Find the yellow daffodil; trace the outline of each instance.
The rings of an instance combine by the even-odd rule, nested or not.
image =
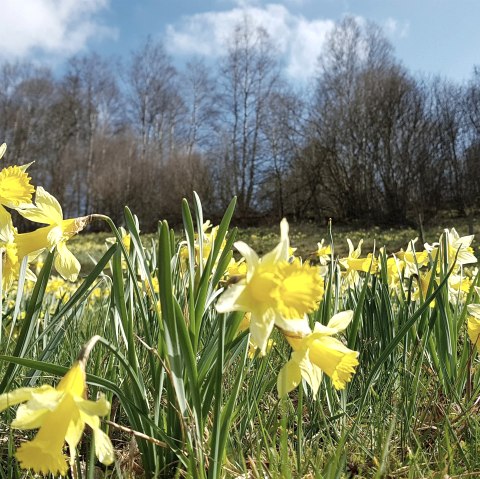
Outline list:
[[[77,279],[80,269],[80,263],[66,246],[66,242],[84,228],[89,221],[89,217],[82,217],[70,219],[63,219],[62,208],[56,199],[42,188],[38,187],[36,191],[36,204],[18,209],[19,213],[29,220],[49,225],[28,233],[19,234],[15,237],[18,248],[18,255],[20,260],[25,256],[35,255],[46,249],[56,248],[57,252],[54,265],[59,274],[67,280],[73,281]]]
[[[290,360],[284,365],[279,374],[277,382],[277,388],[280,396],[284,396],[297,387],[302,378],[309,384],[315,397],[320,386],[323,373],[327,374],[331,379],[335,389],[344,389],[354,373],[358,362],[358,352],[349,349],[339,340],[330,336],[346,329],[353,317],[353,311],[344,311],[333,316],[326,327],[316,322],[314,331],[302,337],[284,333],[293,350]]]
[[[429,286],[432,279],[432,274],[434,274],[434,270],[430,270],[423,273],[419,273],[421,274],[414,276],[417,281],[417,288],[413,291],[412,298],[415,300],[420,300],[424,301],[427,299],[427,295]],[[429,305],[430,308],[434,308],[435,304],[435,299]],[[435,288],[435,285],[432,287]]]
[[[448,277],[448,289],[449,301],[453,304],[457,304],[464,301],[466,297],[470,290],[472,283],[471,279],[461,274],[452,274]]]
[[[35,190],[32,184],[30,183],[31,179],[26,172],[26,169],[31,165],[29,164],[21,166],[10,166],[5,168],[0,171],[0,204],[2,209],[5,206],[15,209],[30,204],[32,199],[32,195]],[[6,152],[6,145],[4,142],[0,147],[0,160]]]
[[[15,279],[18,277],[20,264],[17,253],[17,246],[15,242],[15,231],[10,214],[4,209],[4,208],[0,208],[0,248],[2,251],[2,286],[4,291],[7,291]]]
[[[480,354],[480,304],[473,303],[466,306],[469,314],[467,324],[469,337],[472,343]],[[480,295],[480,287],[474,286],[477,295]]]
[[[0,395],[0,412],[16,404],[25,403],[18,407],[16,417],[11,426],[17,429],[40,429],[33,440],[22,443],[15,455],[23,468],[31,469],[40,474],[58,474],[65,475],[68,469],[68,465],[63,451],[64,443],[68,443],[70,454],[70,465],[74,465],[76,454],[76,448],[80,440],[86,423],[92,428],[95,440],[95,452],[100,461],[106,465],[111,464],[114,459],[113,447],[107,435],[101,430],[99,416],[106,416],[110,410],[110,405],[103,395],[96,401],[85,400],[86,390],[86,377],[83,362],[78,360],[62,379],[55,389],[47,384],[37,388],[22,388]]]
[[[415,244],[419,238],[415,238],[409,242],[406,251],[401,250],[401,251],[395,254],[396,257],[404,261],[405,266],[404,273],[404,278],[409,278],[413,274],[419,274],[419,269],[427,264],[428,260],[428,252],[425,250],[421,252],[415,252]]]
[[[401,260],[395,256],[387,259],[387,272],[388,286],[392,292],[397,290],[401,285],[401,272],[403,268],[405,263]]]
[[[14,228],[11,216],[4,208],[0,208],[0,249],[2,257],[2,283],[3,291],[8,291],[15,279],[18,279],[21,263],[18,256],[17,245],[15,241],[16,228]],[[27,268],[26,273],[27,280],[35,281],[36,277],[31,270]]]
[[[202,260],[202,265],[205,265],[212,250],[216,238],[218,233],[219,226],[213,226],[209,219],[202,224],[202,235],[203,241],[201,246],[199,240],[199,235],[195,233],[195,243],[194,247],[195,251],[195,262],[198,266]],[[221,246],[220,250],[224,250],[223,249],[226,243],[225,239]],[[200,258],[200,248],[201,250],[202,258]],[[188,247],[186,253],[188,259]],[[218,257],[217,262],[218,264]]]
[[[240,311],[251,312],[250,332],[253,344],[261,349],[261,354],[266,354],[267,342],[274,325],[289,331],[304,332],[308,330],[308,324],[304,315],[315,310],[323,294],[323,281],[320,277],[317,268],[297,262],[288,263],[289,249],[288,222],[284,219],[281,223],[281,239],[278,245],[270,252],[261,258],[247,245],[242,242],[236,242],[235,246],[246,260],[247,268],[246,276],[236,283],[230,286],[221,296],[216,307],[219,312]]]
[[[0,170],[0,204],[7,207],[17,209],[31,203],[32,195],[35,190],[30,181],[31,179],[25,171],[26,167],[10,166]]]
[[[324,239],[323,238],[320,242],[317,243],[317,250],[315,253],[319,260],[321,265],[325,265],[331,260],[332,250],[331,245],[324,245]]]
[[[468,317],[468,334],[471,341],[474,346],[476,346],[478,352],[480,353],[480,305],[477,304],[473,305],[468,305],[469,310],[470,314]],[[469,308],[472,306],[475,306],[475,310]],[[475,315],[472,313],[475,312]]]
[[[450,231],[444,230],[448,240],[448,256],[449,264],[453,264],[456,256],[457,265],[461,266],[467,264],[476,263],[478,259],[474,256],[471,244],[475,235],[471,235],[460,237],[454,227]]]
[[[238,328],[238,333],[242,333],[244,331],[248,330],[250,326],[251,314],[250,312],[246,312]]]
[[[478,262],[473,253],[473,249],[471,244],[475,235],[471,235],[460,237],[454,227],[449,230],[445,229],[443,234],[446,235],[447,241],[447,252],[449,265],[452,266],[456,258],[456,271],[464,265]],[[431,245],[427,244],[424,246],[431,254],[433,258],[435,258],[439,247],[439,243],[435,243]],[[441,267],[440,261],[437,268]]]
[[[479,303],[474,305],[469,305],[469,310],[470,314],[468,317],[468,333],[470,340],[480,354],[480,307]],[[476,309],[470,309],[470,306],[474,306]]]
[[[378,269],[378,260],[370,253],[367,257],[363,258],[360,257],[361,253],[361,247],[363,243],[363,238],[359,242],[357,248],[354,248],[352,241],[348,238],[347,241],[349,248],[349,253],[347,257],[339,260],[340,265],[346,269],[344,273],[347,287],[353,287],[359,282],[359,276],[358,272],[368,272],[375,273]]]
[[[236,261],[233,257],[229,262],[229,263],[226,269],[225,275],[229,278],[240,277],[245,276],[247,271],[247,267],[244,258],[242,258],[238,261]]]

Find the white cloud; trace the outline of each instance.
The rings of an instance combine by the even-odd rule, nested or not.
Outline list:
[[[308,20],[301,15],[292,14],[283,4],[268,4],[263,7],[253,5],[247,0],[236,0],[242,5],[227,11],[210,12],[186,16],[177,24],[167,26],[167,33],[166,46],[172,55],[186,55],[197,54],[213,57],[217,57],[225,53],[229,39],[235,26],[241,22],[246,16],[267,31],[281,56],[285,59],[287,74],[293,79],[304,80],[315,73],[317,66],[317,60],[323,48],[327,34],[334,27],[334,20],[320,19]]]
[[[391,37],[395,37],[404,38],[408,35],[410,26],[409,22],[405,22],[401,24],[393,18],[388,17],[383,24],[383,28],[386,34]]]
[[[1,23],[0,32],[0,57],[10,59],[26,57],[37,53],[51,55],[70,55],[84,48],[88,40],[94,36],[115,36],[115,31],[96,22],[93,16],[108,6],[109,0],[0,0]]]

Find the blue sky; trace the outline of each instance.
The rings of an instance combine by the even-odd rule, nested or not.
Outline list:
[[[315,72],[315,59],[321,53],[324,40],[334,23],[349,13],[365,20],[372,20],[382,26],[395,49],[396,55],[411,72],[432,75],[438,74],[457,81],[468,79],[475,64],[480,64],[480,0],[472,0],[219,0],[0,0],[0,14],[2,18],[0,33],[0,60],[27,59],[57,67],[70,55],[94,50],[105,55],[125,56],[142,44],[147,35],[162,39],[173,58],[180,63],[194,55],[201,55],[211,59],[223,53],[229,30],[245,13],[265,27],[276,44],[285,64],[287,75],[292,79],[302,80]]]

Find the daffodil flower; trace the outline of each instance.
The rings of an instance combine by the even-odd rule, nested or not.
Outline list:
[[[18,248],[18,255],[20,260],[27,255],[38,255],[42,250],[56,248],[57,252],[54,265],[59,274],[67,280],[73,281],[77,279],[80,269],[80,263],[66,246],[66,242],[85,227],[89,220],[89,216],[70,219],[63,219],[62,208],[56,199],[42,188],[37,187],[35,204],[18,209],[19,213],[28,220],[49,225],[28,233],[24,233],[16,235],[16,241]]]
[[[0,412],[17,404],[24,403],[18,407],[16,417],[11,426],[17,429],[40,429],[33,440],[22,443],[15,455],[24,469],[32,469],[37,473],[46,474],[51,473],[65,475],[68,469],[68,465],[63,451],[64,443],[68,443],[70,455],[69,465],[74,465],[76,454],[76,448],[79,442],[86,424],[92,428],[94,434],[96,455],[103,464],[108,465],[114,461],[114,454],[111,442],[107,435],[101,430],[99,416],[106,416],[110,410],[110,404],[103,395],[95,402],[84,399],[86,392],[86,377],[83,362],[77,361],[62,379],[56,388],[46,385],[35,388],[22,388],[0,395]]]
[[[454,227],[450,231],[446,230],[445,233],[447,234],[448,242],[448,251],[449,261],[452,265],[456,255],[458,265],[463,265],[467,264],[476,263],[477,259],[473,253],[473,249],[471,246],[472,240],[473,242],[474,235],[471,235],[460,237]]]
[[[290,360],[284,365],[279,374],[277,382],[277,388],[280,396],[284,396],[297,387],[303,378],[310,385],[315,398],[321,383],[323,373],[327,374],[331,379],[336,389],[344,389],[346,385],[351,379],[358,364],[358,352],[348,348],[340,341],[332,336],[347,328],[353,317],[353,311],[344,311],[333,316],[326,327],[317,322],[313,331],[300,338],[288,333],[284,333],[293,350]]]
[[[2,285],[3,291],[8,291],[14,280],[18,278],[20,269],[21,262],[18,257],[17,246],[15,242],[16,228],[14,228],[11,216],[4,208],[0,208],[0,247],[2,263]],[[31,270],[27,268],[26,273],[27,279],[35,281],[36,277]]]
[[[466,264],[476,263],[478,259],[474,256],[471,244],[475,235],[471,235],[460,237],[455,228],[451,228],[450,230],[446,229],[443,231],[447,238],[447,254],[449,265],[453,265],[454,261],[456,260],[455,266],[456,264],[457,269]],[[425,243],[425,247],[435,259],[438,250],[439,243],[435,243],[431,245]],[[440,267],[439,263],[438,267]]]
[[[32,199],[32,195],[35,189],[31,183],[30,184],[31,179],[25,171],[31,165],[29,164],[21,166],[11,166],[4,168],[0,171],[0,209],[4,210],[4,206],[14,209],[30,204]],[[0,147],[0,159],[2,158],[6,150],[6,145],[4,142]]]
[[[281,238],[279,244],[270,252],[260,258],[249,246],[242,242],[236,242],[235,246],[245,259],[247,267],[246,276],[235,284],[230,286],[221,296],[216,307],[218,312],[240,311],[251,312],[250,330],[252,343],[260,349],[261,354],[265,354],[269,337],[275,324],[285,330],[300,333],[307,333],[309,329],[305,314],[314,311],[323,294],[323,281],[320,276],[317,268],[298,262],[289,263],[289,249],[288,222],[284,219],[281,223]]]
[[[401,250],[401,251],[395,254],[395,256],[404,261],[405,266],[404,275],[405,278],[409,278],[413,274],[419,275],[419,268],[427,264],[428,260],[428,252],[425,250],[421,252],[415,252],[415,244],[419,238],[415,238],[409,242],[406,251]]]
[[[401,272],[403,268],[405,263],[401,260],[394,256],[387,259],[387,275],[388,285],[392,293],[402,286],[401,279]]]
[[[347,241],[349,248],[349,252],[348,256],[339,260],[340,265],[345,268],[345,276],[347,287],[354,287],[359,281],[358,271],[375,273],[378,268],[378,260],[370,253],[366,258],[361,258],[361,249],[363,242],[363,238],[359,242],[357,248],[354,248],[352,241],[348,238]]]
[[[468,334],[471,341],[474,346],[476,346],[478,352],[480,353],[480,304],[470,304],[466,306],[469,314],[468,319]],[[477,295],[480,295],[480,287],[474,286]]]
[[[317,243],[317,249],[315,253],[315,254],[318,258],[321,265],[326,265],[331,259],[332,254],[332,250],[331,245],[327,244],[328,245],[324,245],[325,240],[323,238],[321,241]]]
[[[472,283],[472,279],[462,274],[452,274],[448,278],[448,291],[449,301],[453,304],[457,304],[464,301],[469,292],[471,288]]]
[[[429,286],[432,279],[432,273],[435,279],[435,274],[433,270],[429,270],[424,273],[421,273],[415,277],[418,287],[413,291],[412,298],[415,300],[420,300],[425,301],[427,297]],[[429,305],[430,308],[434,308],[437,300],[432,300]]]

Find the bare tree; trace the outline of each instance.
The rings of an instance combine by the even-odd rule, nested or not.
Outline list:
[[[154,42],[150,37],[143,47],[132,54],[127,72],[128,109],[132,123],[138,130],[140,137],[140,161],[145,161],[150,153],[157,157],[157,161],[161,162],[166,158],[173,148],[174,142],[174,135],[179,113],[183,107],[176,83],[177,73],[161,42]]]
[[[68,68],[62,84],[62,94],[75,105],[74,111],[77,124],[74,141],[70,146],[69,150],[70,160],[76,163],[75,187],[77,199],[76,207],[79,213],[88,214],[95,203],[93,195],[96,164],[105,160],[105,151],[103,143],[107,136],[114,134],[117,127],[121,122],[120,116],[122,109],[120,93],[114,74],[114,67],[112,63],[103,59],[96,52],[85,56],[79,56],[71,58],[68,64]]]
[[[252,19],[245,17],[241,23],[237,25],[229,44],[228,54],[222,59],[220,78],[222,117],[223,128],[220,137],[223,147],[222,176],[229,176],[231,187],[227,194],[238,196],[238,211],[241,216],[249,214],[254,209],[258,187],[270,159],[265,142],[264,132],[266,128],[268,102],[279,83],[279,67],[270,38],[264,29],[255,25]]]
[[[309,203],[317,210],[347,218],[361,218],[386,222],[405,223],[410,205],[408,191],[415,176],[414,166],[418,160],[416,152],[424,119],[424,101],[415,81],[393,57],[391,46],[375,24],[360,25],[355,19],[346,17],[333,31],[328,41],[325,54],[320,61],[321,68],[311,115],[311,141],[300,164],[305,164],[304,168],[320,171],[317,182],[307,181]]]

